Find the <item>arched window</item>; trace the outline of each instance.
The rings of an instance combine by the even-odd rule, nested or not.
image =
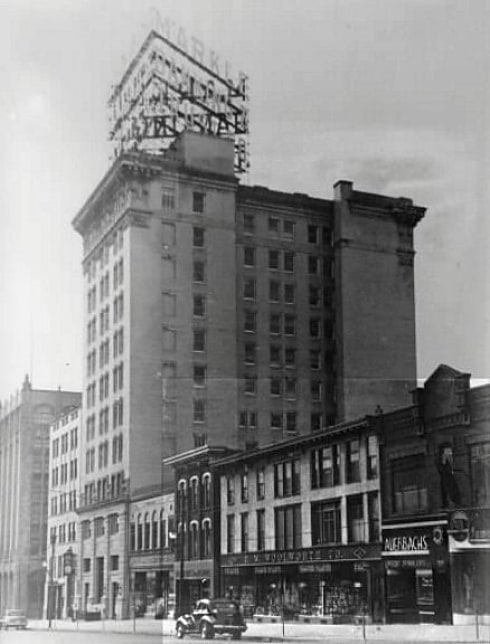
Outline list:
[[[150,523],[149,514],[147,513],[145,514],[144,527],[144,549],[146,550],[150,549]]]
[[[130,551],[134,551],[136,547],[136,529],[134,516],[131,517],[130,528]]]
[[[190,485],[190,511],[196,511],[198,508],[199,499],[198,498],[199,489],[197,476],[191,478]]]
[[[209,473],[205,473],[202,478],[201,488],[202,504],[203,509],[209,509],[211,500],[210,497],[210,492],[211,476]]]
[[[138,514],[137,521],[137,534],[136,549],[138,550],[142,550],[143,546],[143,530],[142,519],[141,514]]]
[[[202,523],[202,558],[204,559],[212,557],[212,544],[211,519],[205,519]]]
[[[185,513],[186,495],[186,480],[180,480],[178,486],[177,510],[177,512],[179,517],[183,517]]]
[[[151,548],[153,549],[157,549],[159,545],[158,542],[158,527],[157,512],[153,511],[152,515],[151,532],[152,532],[151,539]]]
[[[162,549],[167,547],[167,524],[166,520],[164,517],[163,509],[160,512],[160,548],[163,548]]]
[[[192,521],[190,525],[189,542],[189,559],[197,559],[199,556],[199,534],[198,525],[197,521]]]

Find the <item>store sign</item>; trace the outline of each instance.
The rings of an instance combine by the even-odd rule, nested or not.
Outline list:
[[[331,561],[340,560],[353,560],[379,558],[380,554],[380,550],[379,546],[370,544],[365,544],[362,548],[353,546],[323,547],[292,550],[263,551],[248,553],[244,553],[233,555],[224,555],[222,558],[222,563],[228,566],[283,563]]]
[[[426,534],[417,536],[394,536],[385,538],[384,543],[384,552],[389,553],[428,551],[428,538]]]
[[[248,152],[249,118],[248,111],[249,92],[247,75],[240,71],[234,78],[230,68],[213,50],[206,50],[201,41],[188,36],[183,29],[175,27],[171,20],[159,20],[148,36],[120,82],[115,88],[109,100],[110,126],[110,138],[113,142],[115,157],[125,151],[137,150],[159,154],[169,147],[179,134],[185,130],[211,134],[235,140],[235,171],[241,174],[249,169]]]
[[[442,524],[439,525],[421,526],[415,526],[411,528],[404,526],[403,530],[395,526],[383,529],[383,556],[388,556],[427,555],[431,554],[440,557],[446,552],[445,537],[445,526]]]

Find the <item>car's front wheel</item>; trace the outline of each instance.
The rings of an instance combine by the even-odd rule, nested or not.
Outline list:
[[[185,629],[182,624],[178,624],[176,629],[177,637],[178,639],[182,639],[184,637],[185,633]]]
[[[200,629],[200,633],[201,639],[212,639],[214,636],[214,630],[212,626],[207,622],[203,622]]]

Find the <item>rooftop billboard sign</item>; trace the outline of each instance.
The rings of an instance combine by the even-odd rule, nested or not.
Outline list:
[[[205,49],[201,41],[195,38],[188,38],[182,29],[171,30],[173,23],[167,20],[159,23],[159,31],[152,29],[113,92],[109,100],[110,134],[115,157],[125,151],[140,150],[155,154],[162,154],[182,131],[189,130],[233,139],[235,144],[235,170],[239,175],[249,169],[248,150],[249,121],[248,116],[248,77],[242,72],[232,79],[229,66],[214,51]]]

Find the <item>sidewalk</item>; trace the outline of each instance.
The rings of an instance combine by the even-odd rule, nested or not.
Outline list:
[[[349,625],[324,625],[292,623],[285,623],[284,628],[284,640],[317,640],[327,641],[327,639],[381,642],[466,642],[490,642],[490,625],[480,625],[477,632],[475,624],[454,626],[442,625],[367,625],[363,634],[363,626]],[[114,633],[134,633],[161,636],[175,636],[175,621],[139,618],[135,620],[110,620],[85,622],[85,621],[74,622],[67,620],[52,620],[52,630],[61,631],[107,632]],[[248,628],[242,639],[253,641],[276,641],[283,640],[283,628],[281,623],[256,623],[248,622]],[[31,620],[28,627],[33,630],[48,630],[48,620]]]

